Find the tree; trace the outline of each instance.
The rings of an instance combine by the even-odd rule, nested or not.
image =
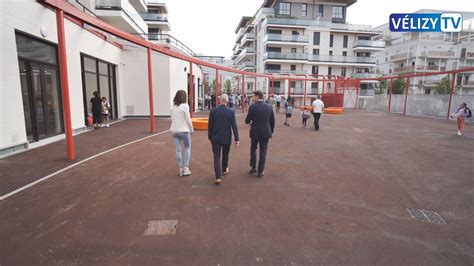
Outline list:
[[[231,82],[230,80],[226,80],[224,84],[224,92],[228,95],[232,94],[231,93]]]
[[[204,79],[204,93],[205,95],[209,95],[212,91],[212,87],[207,80],[208,79]]]
[[[448,94],[450,93],[451,81],[449,75],[445,77],[443,77],[441,81],[437,83],[434,89],[436,94]]]
[[[387,80],[381,80],[380,82],[379,80],[378,87],[377,85],[374,91],[375,94],[383,94],[388,91],[388,84]]]
[[[405,88],[406,84],[404,79],[399,78],[395,80],[393,80],[392,85],[392,94],[404,94],[405,92]]]

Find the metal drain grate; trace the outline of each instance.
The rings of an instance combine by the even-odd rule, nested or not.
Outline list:
[[[409,212],[413,219],[438,224],[447,224],[445,220],[435,211],[420,209],[407,208],[408,213]]]
[[[150,220],[147,225],[147,227],[145,230],[144,235],[153,235],[157,236],[170,235],[175,235],[176,233],[176,229],[178,222],[178,220]]]

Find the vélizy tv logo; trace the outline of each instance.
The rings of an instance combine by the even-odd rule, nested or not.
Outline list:
[[[396,13],[398,14],[391,14],[389,19],[390,31],[397,32],[461,32],[463,25],[463,17],[461,13],[418,13],[402,14]]]

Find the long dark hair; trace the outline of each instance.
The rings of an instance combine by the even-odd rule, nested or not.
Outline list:
[[[183,90],[178,90],[173,100],[174,105],[177,106],[182,105],[180,104],[186,103],[186,92]]]
[[[102,99],[100,97],[100,93],[97,91],[96,91],[93,93],[94,97],[94,98],[98,99]]]

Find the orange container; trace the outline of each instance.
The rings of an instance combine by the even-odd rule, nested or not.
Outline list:
[[[193,118],[191,119],[193,126],[193,128],[196,130],[207,130],[208,128],[208,118]]]
[[[88,116],[87,119],[87,126],[92,126],[93,122],[93,120],[92,116]]]
[[[329,108],[325,108],[324,111],[325,114],[342,114],[343,112],[343,108],[341,107],[327,107]]]

